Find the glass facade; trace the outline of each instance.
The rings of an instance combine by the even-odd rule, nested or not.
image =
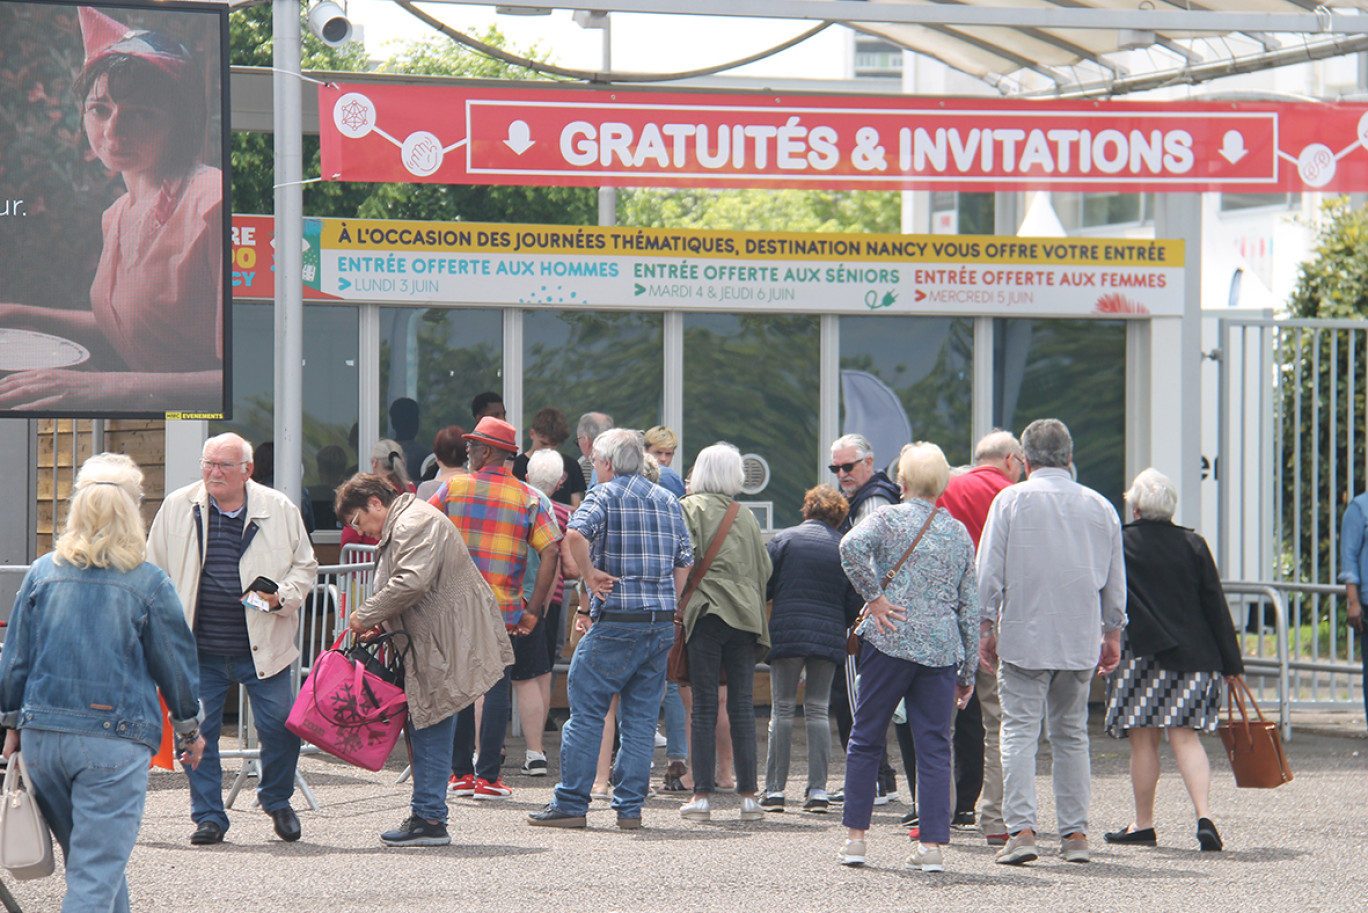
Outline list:
[[[775,529],[799,523],[803,492],[814,484],[815,456],[821,446],[818,423],[820,318],[803,315],[689,313],[684,316],[683,384],[685,416],[682,447],[674,466],[685,474],[701,448],[719,441],[731,442],[744,453],[756,453],[769,464],[770,480],[762,492],[741,495],[743,500],[770,501]]]
[[[994,331],[994,369],[993,424],[1020,434],[1026,425],[1037,418],[1057,418],[1068,426],[1074,442],[1074,460],[1078,481],[1106,496],[1120,511],[1125,487],[1125,378],[1126,328],[1125,321],[1050,319],[996,319]]]

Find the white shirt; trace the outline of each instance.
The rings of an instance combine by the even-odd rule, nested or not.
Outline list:
[[[1102,632],[1125,627],[1126,584],[1120,523],[1114,507],[1098,493],[1073,481],[1065,469],[1043,468],[1034,470],[1027,481],[999,492],[990,508],[976,560],[983,619],[998,623],[997,652],[1000,660],[1025,669],[1082,670],[1098,665]]]

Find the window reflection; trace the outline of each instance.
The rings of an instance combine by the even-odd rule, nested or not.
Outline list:
[[[380,309],[380,384],[379,395],[382,434],[393,438],[397,431],[389,425],[389,406],[394,400],[407,396],[419,404],[418,449],[426,455],[438,430],[455,423],[467,429],[474,426],[469,404],[476,395],[487,390],[502,394],[502,310],[494,309],[385,307]],[[374,441],[361,443],[361,450],[368,453]]]
[[[674,464],[686,472],[700,449],[718,441],[729,441],[745,453],[756,452],[769,463],[770,480],[763,492],[742,496],[743,500],[772,501],[775,528],[798,524],[803,492],[815,483],[815,456],[821,447],[818,424],[820,320],[813,316],[753,314],[690,314],[686,314],[683,368],[685,416],[683,450]]]
[[[303,368],[303,432],[302,436],[303,484],[307,487],[320,485],[319,458],[321,450],[325,475],[330,475],[338,447],[346,451],[348,467],[356,464],[355,447],[348,442],[348,434],[358,418],[358,350],[359,312],[355,306],[310,304],[303,308],[304,363]],[[271,303],[233,303],[233,420],[209,423],[210,435],[234,431],[258,447],[274,437],[274,312]],[[326,516],[317,517],[320,529],[330,527]]]
[[[938,443],[952,466],[969,462],[971,451],[973,321],[946,317],[867,317],[841,317],[840,326],[841,412],[840,429],[865,434],[874,446],[877,465],[882,469],[897,457],[902,445],[916,439]],[[892,409],[886,419],[880,412]],[[867,416],[862,422],[856,415]]]
[[[994,341],[994,425],[1011,430],[1019,436],[1026,425],[1037,418],[1057,418],[1068,426],[1074,441],[1074,461],[1079,481],[1110,499],[1120,512],[1125,484],[1125,322],[1100,320],[1028,319],[996,319]]]
[[[575,424],[583,412],[594,411],[609,413],[618,427],[648,428],[660,422],[663,383],[663,314],[635,312],[527,310],[523,317],[524,356],[523,411],[525,427],[539,409],[549,406],[561,409],[570,424],[571,438],[560,449],[578,459],[581,455],[573,439]]]

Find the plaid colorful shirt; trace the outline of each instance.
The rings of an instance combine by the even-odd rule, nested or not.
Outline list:
[[[679,501],[670,493],[638,475],[616,476],[591,488],[578,509],[571,516],[567,528],[576,530],[590,542],[593,566],[619,579],[606,600],[591,596],[591,613],[597,618],[600,613],[673,610],[675,606],[674,568],[693,565],[694,557]]]
[[[539,553],[562,538],[549,499],[514,477],[505,464],[453,477],[428,502],[446,513],[460,531],[473,561],[493,590],[509,628],[517,624],[525,607],[522,592],[529,547]]]

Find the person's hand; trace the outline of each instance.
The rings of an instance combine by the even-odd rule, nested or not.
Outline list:
[[[1119,663],[1120,657],[1120,647],[1119,638],[1104,638],[1101,649],[1098,673],[1105,676],[1115,670]]]
[[[1363,612],[1361,603],[1355,600],[1350,600],[1347,605],[1346,620],[1347,625],[1359,632],[1363,632]]]
[[[278,610],[281,605],[280,597],[278,592],[269,593],[259,590],[252,590],[253,593],[267,603],[272,611]]]
[[[606,599],[611,593],[614,586],[618,579],[599,569],[589,567],[583,577],[583,581],[589,592],[601,599]]]
[[[513,636],[526,636],[531,634],[540,618],[528,610],[524,610],[519,621],[510,632]]]
[[[979,653],[980,665],[994,671],[998,664],[998,657],[996,651],[996,635],[990,632],[980,636]]]
[[[356,635],[358,639],[364,642],[368,642],[372,640],[382,632],[382,628],[378,625],[374,626],[368,626],[362,623],[358,622],[354,615],[348,626],[352,633]]]
[[[16,372],[0,381],[0,409],[15,410],[30,410],[48,408],[60,403],[63,409],[104,408],[109,405],[108,394],[97,373],[64,369],[37,369]]]
[[[8,760],[14,753],[20,749],[20,732],[16,729],[12,729],[7,731],[4,741],[3,750],[3,757]]]
[[[969,702],[974,690],[974,684],[964,685],[957,684],[955,689],[956,707],[961,710],[965,708]]]
[[[575,625],[575,630],[582,635],[588,632],[593,622],[592,616],[578,612]]]
[[[197,768],[202,759],[203,753],[206,745],[204,737],[200,734],[190,746],[182,751],[179,758],[182,764],[193,769]]]
[[[873,619],[876,628],[879,632],[886,633],[896,630],[894,622],[906,619],[907,615],[905,607],[892,604],[882,594],[867,604],[867,610],[869,617]]]

